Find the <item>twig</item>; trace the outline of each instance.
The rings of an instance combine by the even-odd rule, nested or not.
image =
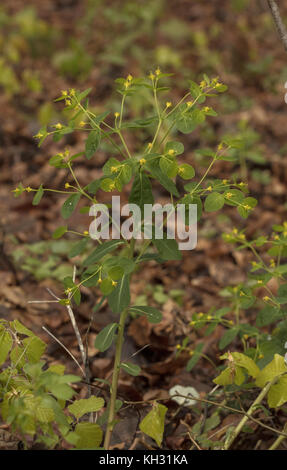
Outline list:
[[[275,24],[281,40],[283,44],[286,51],[287,51],[287,29],[282,20],[278,6],[276,1],[274,0],[267,0],[267,2],[271,11],[273,18]]]
[[[278,430],[261,422],[260,420],[253,417],[253,416],[246,414],[249,412],[244,411],[228,406],[224,404],[202,398],[192,397],[193,400],[204,403],[208,403],[218,407],[219,409],[222,408],[238,414],[240,414],[246,417],[255,423],[270,431],[282,436],[287,437],[287,433]],[[171,398],[165,399],[155,399],[139,401],[130,401],[124,400],[124,403],[128,405],[136,405],[138,404],[147,405],[156,401],[159,402],[165,402],[170,400]],[[186,396],[181,394],[177,394],[172,397],[180,397],[190,399],[190,396]]]
[[[44,326],[42,326],[42,329],[56,341],[70,356],[74,361],[80,369],[83,375],[84,377],[85,375],[85,373],[83,369],[75,357],[61,341],[56,337]]]

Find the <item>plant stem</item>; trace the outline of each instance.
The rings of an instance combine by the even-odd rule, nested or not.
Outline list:
[[[278,436],[276,440],[274,442],[269,448],[268,450],[276,450],[283,441],[284,439],[285,441],[286,437],[282,435]],[[283,430],[285,431],[285,430],[286,425]]]
[[[278,377],[277,377],[272,381],[267,383],[262,390],[256,399],[252,404],[246,413],[246,414],[239,423],[233,432],[231,436],[227,440],[224,445],[223,450],[228,450],[231,446],[236,438],[240,433],[242,429],[249,419],[251,415],[252,415],[256,408],[262,401],[269,391],[271,387],[278,379]]]
[[[107,450],[109,449],[111,437],[113,429],[115,416],[115,409],[117,393],[118,382],[120,367],[122,348],[124,335],[124,331],[125,321],[128,313],[128,309],[125,309],[121,314],[119,324],[116,342],[116,350],[114,364],[111,391],[108,419],[107,426],[104,443],[104,449]]]

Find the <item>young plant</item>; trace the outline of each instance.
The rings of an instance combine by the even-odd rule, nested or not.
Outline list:
[[[58,142],[68,134],[81,131],[87,134],[84,152],[73,154],[68,148],[51,157],[50,163],[53,167],[67,170],[68,174],[64,188],[57,189],[41,186],[37,189],[20,185],[14,190],[16,198],[24,192],[34,192],[33,205],[39,204],[45,193],[56,193],[65,197],[60,214],[66,220],[70,218],[82,198],[89,204],[80,210],[86,212],[101,198],[101,192],[122,192],[124,187],[132,182],[129,192],[129,203],[136,204],[144,216],[144,205],[154,203],[152,183],[160,184],[169,197],[174,210],[181,204],[186,208],[186,224],[190,204],[196,205],[198,221],[204,208],[206,212],[216,211],[227,205],[236,207],[240,215],[245,219],[256,205],[256,200],[246,196],[246,183],[233,180],[210,179],[210,173],[217,161],[233,159],[229,151],[240,146],[238,139],[227,139],[219,143],[216,150],[207,149],[201,152],[210,161],[202,176],[195,181],[195,170],[191,165],[180,160],[185,148],[182,143],[171,138],[175,133],[190,134],[210,116],[216,116],[215,110],[204,103],[207,99],[225,91],[227,87],[216,79],[209,79],[206,75],[199,85],[192,81],[184,96],[176,103],[158,98],[160,94],[168,92],[170,88],[160,85],[163,79],[170,76],[157,69],[146,78],[135,78],[130,75],[116,80],[117,90],[122,98],[114,114],[108,110],[100,114],[95,114],[89,104],[88,97],[92,89],[81,92],[72,89],[63,91],[57,101],[63,101],[68,117],[67,123],[58,123],[49,128],[43,127],[36,135],[40,146],[48,136]],[[157,239],[152,222],[151,235],[145,239],[122,237],[105,241],[89,231],[72,230],[66,225],[59,227],[53,234],[54,240],[68,233],[80,236],[81,240],[74,245],[70,253],[71,258],[77,257],[77,276],[69,276],[64,279],[63,296],[58,302],[72,311],[72,304],[81,305],[81,286],[99,289],[102,297],[97,309],[106,297],[111,311],[119,315],[119,319],[105,327],[96,337],[95,347],[103,353],[115,342],[115,355],[109,401],[107,409],[107,423],[104,444],[104,449],[109,449],[117,408],[117,393],[120,370],[136,376],[141,372],[136,364],[122,360],[122,350],[125,328],[129,315],[145,316],[153,324],[161,321],[161,312],[156,308],[145,305],[130,305],[130,285],[133,273],[143,264],[151,260],[162,262],[181,259],[182,255],[175,239],[169,239],[165,233],[162,239]],[[118,156],[109,158],[102,168],[103,174],[99,179],[83,183],[78,179],[75,166],[79,158],[93,159],[103,142]],[[157,403],[141,423],[140,428],[156,440],[157,444],[161,446],[166,408]],[[132,120],[126,110],[126,104],[142,91],[150,93],[152,105],[148,115]],[[175,178],[180,178],[184,181],[193,180],[184,185],[184,195],[180,194]],[[83,365],[87,366],[87,358],[82,353]],[[77,332],[78,343],[82,350],[82,341]],[[162,221],[165,228],[168,221],[168,216]],[[97,238],[97,245],[94,249],[92,241]],[[131,131],[136,135],[131,138]]]
[[[54,448],[64,441],[78,448],[98,447],[102,439],[102,430],[97,423],[78,422],[80,418],[87,413],[96,412],[104,406],[104,399],[95,397],[74,401],[70,403],[76,392],[70,385],[82,380],[79,376],[64,373],[65,367],[59,364],[48,367],[42,359],[43,354],[47,345],[30,330],[17,320],[9,322],[0,319],[0,364],[7,364],[0,374],[0,398],[1,404],[0,409],[1,419],[10,425],[13,432],[17,433],[26,449],[33,444],[40,443],[49,448]]]

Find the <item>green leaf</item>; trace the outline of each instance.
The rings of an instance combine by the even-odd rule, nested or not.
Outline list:
[[[105,178],[101,180],[100,187],[104,192],[110,192],[116,189],[115,183],[113,179],[109,178]]]
[[[192,179],[195,175],[195,171],[193,167],[190,165],[185,163],[181,165],[180,165],[178,169],[178,172],[179,176],[185,180]]]
[[[62,206],[61,210],[61,214],[64,219],[68,219],[71,216],[75,209],[80,199],[81,195],[82,194],[76,193],[68,197]]]
[[[85,153],[88,160],[92,158],[99,146],[101,139],[101,135],[100,131],[96,130],[95,131],[91,131],[85,143]]]
[[[227,190],[224,194],[225,202],[226,204],[232,206],[236,206],[243,201],[244,197],[244,193],[236,189],[230,189],[232,190]]]
[[[167,142],[165,146],[164,152],[167,153],[171,150],[175,151],[174,152],[173,155],[179,155],[183,153],[184,151],[184,147],[182,143],[180,142],[175,141],[173,142]]]
[[[137,314],[141,315],[145,315],[149,322],[152,323],[159,323],[162,319],[162,313],[157,309],[153,307],[145,306],[138,306],[137,305],[130,307],[130,311]]]
[[[122,167],[119,173],[119,174],[118,178],[123,185],[128,184],[132,177],[132,168],[128,161],[126,164],[122,165]]]
[[[123,240],[111,240],[96,246],[98,247],[94,250],[92,252],[83,262],[83,266],[88,266],[95,263],[100,260],[107,254],[113,251],[120,245],[124,243]]]
[[[22,341],[24,346],[25,346],[25,354],[28,360],[31,362],[35,363],[39,361],[46,348],[46,344],[39,338],[36,336],[31,336],[27,338],[26,338]]]
[[[222,371],[220,375],[213,380],[214,383],[224,386],[231,385],[234,383],[240,386],[244,382],[245,378],[242,368],[236,366],[234,371],[231,367],[227,367],[226,369]]]
[[[87,245],[88,239],[89,238],[83,238],[83,239],[73,245],[71,249],[68,254],[68,257],[71,258],[77,256],[81,254],[85,251]]]
[[[120,170],[120,168],[122,165],[118,160],[112,157],[105,163],[102,169],[103,172],[105,176],[113,176],[117,174]]]
[[[93,181],[87,185],[84,189],[86,191],[90,193],[91,194],[95,195],[100,188],[101,184],[101,178]]]
[[[127,373],[133,376],[137,376],[140,374],[141,370],[141,369],[138,365],[130,363],[131,362],[125,362],[121,363],[121,368]]]
[[[205,209],[207,212],[211,212],[216,211],[220,209],[224,206],[224,196],[221,194],[216,192],[212,192],[214,193],[209,194],[205,200]]]
[[[235,328],[228,329],[221,338],[219,344],[219,349],[221,350],[223,349],[233,341],[239,332],[239,331],[238,327],[233,327]]]
[[[257,204],[257,200],[256,199],[251,197],[247,197],[241,202],[242,206],[241,204],[237,209],[237,210],[241,217],[246,218],[247,218],[249,214],[252,210]]]
[[[277,307],[268,305],[258,312],[256,319],[256,324],[259,328],[260,327],[266,326],[272,323],[274,323],[282,317],[284,316],[284,313]]]
[[[0,365],[4,363],[5,362],[9,352],[11,349],[13,342],[11,335],[8,331],[4,330],[0,332]]]
[[[28,336],[34,336],[34,332],[24,326],[23,324],[18,321],[20,320],[15,319],[14,321],[10,322],[11,327],[18,333]]]
[[[258,374],[256,381],[256,385],[263,388],[264,387],[266,383],[271,381],[275,378],[281,375],[282,373],[287,372],[287,367],[284,360],[284,357],[279,355],[280,354],[275,354],[274,358],[270,363],[266,365],[262,371]]]
[[[193,132],[198,126],[200,124],[205,121],[205,113],[202,111],[198,109],[194,109],[193,111],[189,112],[185,112],[181,113],[176,121],[176,128],[181,132],[185,134],[187,134]]]
[[[100,284],[100,289],[103,294],[103,295],[107,295],[111,293],[114,289],[113,282],[111,278],[104,278]]]
[[[194,350],[191,358],[188,362],[186,367],[187,371],[191,371],[193,367],[197,364],[201,357],[201,353],[204,347],[204,343],[199,343]]]
[[[204,433],[205,433],[217,427],[220,423],[221,422],[220,417],[217,411],[210,416],[210,417],[206,419],[204,429]]]
[[[99,351],[103,352],[108,349],[111,345],[114,339],[118,325],[117,323],[112,323],[108,325],[103,329],[100,332],[97,336],[94,344],[95,348],[101,350]]]
[[[254,378],[256,378],[260,372],[260,370],[253,360],[251,358],[244,354],[237,352],[233,352],[232,355],[235,361],[236,365],[246,369],[249,374],[250,375]]]
[[[281,304],[283,304],[287,303],[287,282],[286,284],[280,285],[278,289],[277,296],[276,300]]]
[[[197,207],[197,221],[199,221],[202,215],[202,202],[199,196],[195,195],[187,194],[187,196],[186,194],[182,200],[182,203],[186,205],[187,214],[186,215],[187,224],[189,223],[188,218],[188,210],[189,204],[195,204]]]
[[[53,239],[58,239],[62,237],[67,231],[68,230],[67,226],[61,226],[59,227],[54,231],[52,235]]]
[[[104,402],[103,398],[92,396],[92,397],[85,399],[75,400],[72,404],[68,406],[69,411],[78,419],[82,417],[83,415],[87,413],[96,412],[102,408],[103,408],[104,404]]]
[[[287,376],[286,378],[285,376],[280,378],[276,384],[272,385],[269,391],[268,396],[268,404],[270,408],[274,408],[279,407],[286,403],[287,401]]]
[[[162,442],[164,430],[165,414],[166,416],[167,408],[163,404],[156,403],[151,410],[145,417],[141,422],[139,426],[141,431],[148,435],[150,437],[154,439],[160,448]]]
[[[154,204],[154,198],[152,192],[152,188],[149,177],[141,171],[136,174],[133,183],[131,191],[129,198],[129,203],[133,203],[138,205],[141,210],[142,215],[144,211],[144,204]]]
[[[121,313],[124,309],[128,307],[130,302],[130,291],[129,280],[130,276],[128,275],[124,275],[120,281],[118,281],[117,285],[110,295],[108,297],[108,301],[109,305],[113,312],[114,313]]]
[[[41,183],[41,185],[37,191],[33,199],[32,204],[33,205],[35,206],[39,204],[43,196],[44,192],[43,186]]]
[[[77,93],[77,97],[78,101],[81,101],[88,96],[88,95],[92,90],[92,88],[89,88],[85,90],[84,91],[79,93],[78,95]]]
[[[151,159],[146,162],[146,166],[154,178],[159,181],[160,184],[170,193],[179,198],[179,194],[175,184],[169,177],[162,172],[159,166],[159,164],[158,159],[152,159],[154,157],[150,155]]]
[[[91,449],[99,447],[102,441],[103,435],[102,430],[98,424],[86,422],[76,424],[75,432],[80,439],[76,442],[76,449]]]
[[[179,260],[182,258],[182,254],[179,250],[177,242],[173,239],[153,239],[152,241],[153,243],[157,249],[161,258],[165,260]]]
[[[160,158],[159,162],[159,166],[163,174],[165,174],[167,177],[172,178],[176,176],[177,174],[177,163],[175,159],[172,157],[164,156]]]
[[[42,423],[49,423],[55,421],[55,414],[52,408],[51,407],[50,399],[47,399],[47,397],[43,397],[41,401],[37,406],[35,412],[37,420],[38,420]]]
[[[123,268],[120,266],[114,266],[108,270],[108,275],[113,281],[117,281],[122,278],[125,272]]]

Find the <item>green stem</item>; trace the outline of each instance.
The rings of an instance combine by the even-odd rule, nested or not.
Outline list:
[[[236,438],[240,433],[242,429],[245,425],[257,407],[263,400],[269,391],[271,387],[278,379],[278,377],[275,378],[275,379],[270,382],[267,383],[262,390],[256,399],[252,404],[246,413],[246,414],[239,423],[235,429],[230,437],[226,441],[224,445],[223,450],[228,450],[231,446]]]
[[[276,440],[274,442],[269,448],[268,450],[276,450],[279,446],[286,438],[287,437],[283,435],[279,435],[281,436],[278,436]],[[286,424],[283,429],[284,433],[285,432]]]
[[[107,426],[104,443],[104,449],[108,450],[110,446],[110,443],[114,425],[115,415],[115,411],[117,392],[120,369],[121,358],[122,350],[124,335],[124,329],[125,323],[128,313],[128,309],[125,309],[121,314],[119,324],[116,342],[116,350],[113,371],[113,375],[112,380],[110,401],[109,406],[109,410]]]

